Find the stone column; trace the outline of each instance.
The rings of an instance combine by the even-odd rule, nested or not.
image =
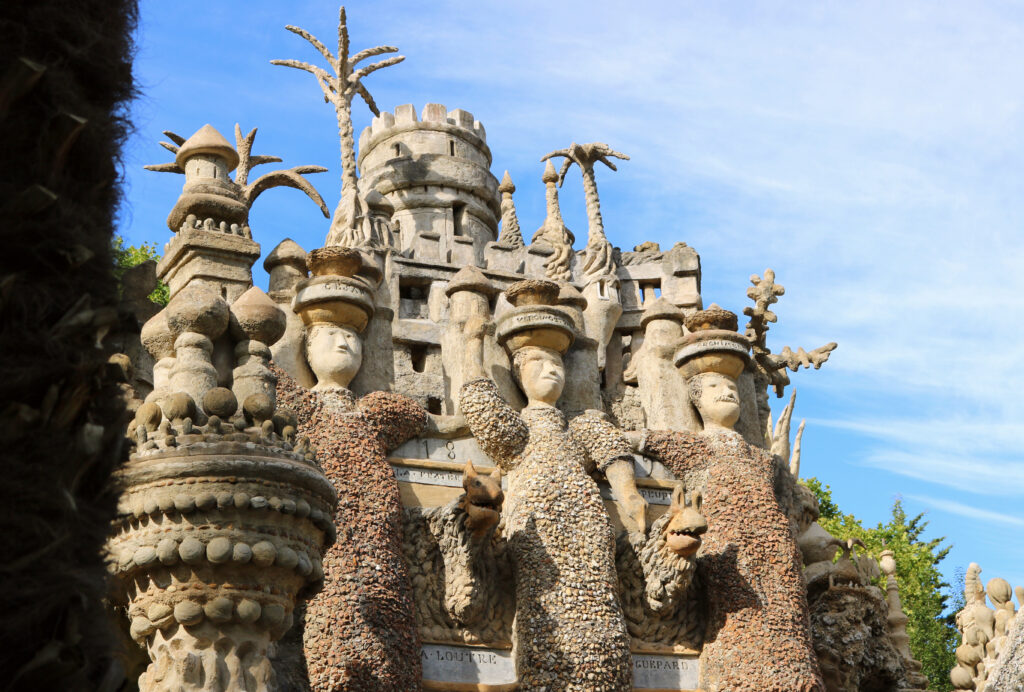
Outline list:
[[[481,270],[474,266],[468,265],[456,273],[445,289],[445,293],[449,299],[449,318],[444,332],[441,337],[441,353],[447,392],[445,404],[446,410],[451,413],[457,413],[457,403],[454,398],[465,381],[464,371],[466,360],[464,352],[465,340],[462,327],[473,317],[479,317],[485,320],[491,317],[490,300],[498,292]]]
[[[213,340],[220,336],[228,328],[229,312],[226,302],[213,290],[198,284],[189,284],[173,298],[164,311],[170,331],[176,337],[174,341],[176,360],[171,372],[170,385],[171,391],[188,393],[194,401],[202,401],[206,393],[217,386],[217,371],[212,362]]]
[[[252,287],[231,305],[231,336],[238,340],[234,349],[235,359],[232,388],[237,400],[244,403],[251,394],[262,394],[268,397],[273,405],[276,399],[276,378],[270,370],[271,346],[283,335],[286,325],[286,316],[260,288]]]

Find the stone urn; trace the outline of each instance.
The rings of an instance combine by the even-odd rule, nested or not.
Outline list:
[[[131,637],[148,650],[150,664],[139,680],[139,690],[235,690],[258,691],[275,689],[269,648],[292,625],[295,606],[318,590],[323,578],[321,557],[336,535],[332,519],[336,501],[336,491],[317,465],[306,439],[296,441],[294,417],[275,409],[266,395],[250,395],[240,411],[232,391],[216,387],[205,394],[202,413],[187,393],[170,394],[161,404],[142,404],[128,430],[134,444],[130,458],[114,477],[120,493],[116,523],[107,547],[115,584],[114,601],[128,612]],[[206,423],[200,427],[193,423],[201,413]]]

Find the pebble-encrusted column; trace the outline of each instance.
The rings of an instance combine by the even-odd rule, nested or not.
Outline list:
[[[286,412],[275,413],[266,395],[251,395],[240,417],[235,395],[226,388],[211,388],[202,400],[205,426],[194,423],[200,413],[190,395],[180,392],[169,395],[161,405],[143,403],[128,431],[134,442],[130,459],[114,478],[121,491],[116,524],[108,548],[118,599],[131,619],[131,636],[148,650],[151,662],[139,681],[139,690],[234,690],[261,691],[275,689],[267,648],[291,626],[296,603],[316,591],[323,579],[321,557],[336,535],[331,517],[336,503],[335,491],[316,463],[307,440],[296,441],[294,421]]]

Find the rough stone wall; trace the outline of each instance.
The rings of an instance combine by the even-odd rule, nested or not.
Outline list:
[[[5,480],[0,491],[4,519],[0,539],[4,570],[0,610],[4,644],[0,649],[0,668],[6,689],[93,689],[119,675],[111,666],[112,639],[103,603],[107,581],[101,550],[115,508],[115,497],[105,487],[111,472],[121,458],[125,419],[121,387],[126,377],[106,364],[106,355],[96,346],[104,331],[118,320],[110,246],[120,189],[117,163],[127,128],[124,107],[133,92],[131,57],[137,3],[127,0],[44,3],[14,0],[0,4],[0,72],[4,82],[2,131],[4,143],[0,171],[0,243],[0,286],[0,454]]]
[[[774,494],[774,460],[769,454],[746,443],[734,432],[705,435],[681,433],[650,433],[645,452],[665,463],[680,478],[685,478],[687,487],[703,490],[703,511],[709,525],[698,560],[698,574],[707,586],[707,619],[701,671],[702,685],[710,692],[730,690],[772,690],[780,692],[816,692],[824,689],[811,643],[808,612],[800,558],[789,524]]]
[[[338,492],[339,500],[335,521],[338,538],[324,558],[324,589],[307,604],[303,637],[305,660],[312,691],[403,691],[418,689],[421,676],[420,647],[409,580],[402,549],[402,510],[397,482],[385,456],[390,450],[422,431],[426,413],[407,397],[381,392],[368,395],[358,402],[346,391],[320,393],[304,389],[284,372],[278,371],[278,405],[292,409],[298,417],[300,434],[307,434],[317,450],[322,467]],[[298,652],[282,653],[286,666],[295,666]]]
[[[888,606],[878,589],[856,586],[836,586],[821,593],[811,605],[811,629],[815,650],[826,688],[830,692],[893,692],[908,687],[901,656],[890,640],[887,620]]]
[[[985,689],[995,692],[1024,689],[1024,617],[1019,612],[1013,620],[995,666],[989,675]]]

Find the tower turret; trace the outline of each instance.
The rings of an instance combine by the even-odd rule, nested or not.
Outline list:
[[[413,104],[396,107],[395,113],[383,112],[360,135],[358,163],[361,175],[360,185],[364,195],[375,189],[393,205],[392,227],[399,248],[417,258],[463,265],[483,266],[484,245],[496,240],[501,211],[498,181],[490,171],[492,159],[484,128],[469,112],[459,109],[448,111],[443,104],[427,104],[418,120]]]

